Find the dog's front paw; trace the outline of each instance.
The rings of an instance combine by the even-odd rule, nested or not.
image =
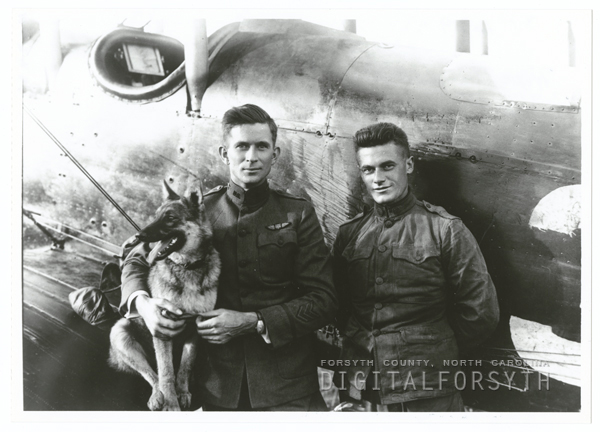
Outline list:
[[[191,406],[191,400],[192,396],[190,392],[181,392],[176,396],[178,397],[179,405],[182,410],[187,409]]]
[[[162,408],[163,411],[181,411],[179,404],[176,397],[172,396],[174,397],[165,397],[165,401]]]
[[[164,396],[163,394],[160,390],[157,389],[153,390],[152,394],[147,404],[148,408],[152,411],[158,411],[162,410],[164,403]]]

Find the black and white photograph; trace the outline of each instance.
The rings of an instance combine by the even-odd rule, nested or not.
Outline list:
[[[561,9],[402,9],[388,2],[337,9],[230,8],[185,2],[185,8],[165,3],[148,7],[41,8],[12,6],[12,173],[11,400],[13,421],[80,421],[204,422],[313,420],[321,422],[498,421],[585,423],[591,422],[592,352],[592,13],[588,3]]]

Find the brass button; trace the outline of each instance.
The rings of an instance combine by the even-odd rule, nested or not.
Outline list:
[[[391,228],[393,225],[393,221],[389,219],[387,219],[386,221],[385,219],[384,226],[387,228]]]
[[[284,240],[282,238],[278,238],[277,243],[277,244],[281,246],[282,244],[283,246]]]
[[[244,229],[240,230],[238,234],[240,237],[244,237],[247,233],[248,232]]]
[[[381,303],[377,303],[374,305],[375,309],[380,310],[384,307],[383,306]]]
[[[381,335],[381,331],[377,329],[373,331],[373,336],[377,336]]]
[[[238,264],[239,266],[243,268],[244,267],[248,265],[249,263],[248,261],[244,260],[240,260]]]
[[[383,284],[383,279],[381,277],[377,277],[376,280],[376,284],[381,285],[379,284]]]
[[[379,252],[385,252],[387,249],[387,247],[383,245],[380,245],[378,248]]]

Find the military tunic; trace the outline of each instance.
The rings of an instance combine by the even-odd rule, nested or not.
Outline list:
[[[495,289],[476,241],[460,219],[449,214],[442,208],[418,201],[411,192],[392,207],[378,206],[341,226],[334,245],[334,277],[340,303],[339,324],[345,336],[341,358],[366,360],[347,369],[347,382],[365,390],[367,384],[363,378],[370,373],[368,383],[374,386],[377,402],[389,404],[448,395],[455,392],[454,375],[459,369],[448,363],[459,358],[457,343],[471,344],[479,342],[491,334],[497,324],[499,313]]]
[[[228,187],[218,187],[205,194],[204,201],[206,212],[213,229],[213,243],[220,255],[222,266],[216,307],[244,312],[258,311],[262,314],[271,343],[267,344],[259,334],[242,335],[222,345],[203,343],[198,351],[198,369],[196,376],[202,400],[220,407],[233,408],[237,406],[244,377],[247,381],[250,402],[253,408],[270,407],[306,396],[318,390],[317,363],[314,357],[314,331],[333,321],[337,306],[333,285],[330,253],[324,242],[321,228],[313,206],[304,199],[271,189],[267,182],[257,188],[246,191],[231,182]],[[135,289],[145,289],[145,273],[143,256],[130,255],[123,269],[123,303]]]

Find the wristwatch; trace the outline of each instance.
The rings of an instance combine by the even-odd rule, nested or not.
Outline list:
[[[256,326],[256,330],[259,335],[260,335],[264,334],[266,329],[262,315],[260,312],[256,311],[255,313],[256,313],[258,320]]]

